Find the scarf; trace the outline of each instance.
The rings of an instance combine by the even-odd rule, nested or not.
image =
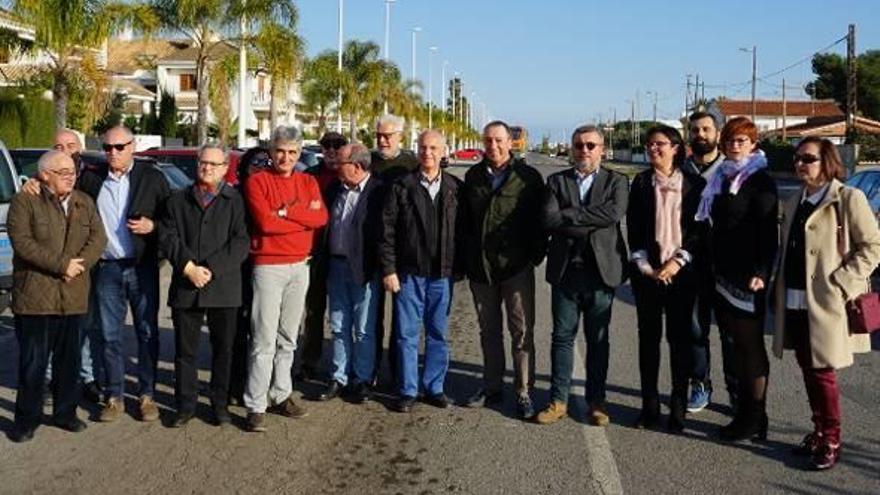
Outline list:
[[[661,265],[670,259],[681,246],[682,242],[681,221],[683,173],[677,168],[669,177],[665,177],[655,172],[653,178],[655,205],[655,238],[660,248],[660,261]]]
[[[751,175],[768,166],[766,156],[762,150],[757,150],[742,160],[736,161],[729,159],[724,160],[709,180],[701,195],[699,207],[695,218],[699,221],[705,220],[710,217],[715,197],[721,193],[724,180],[730,180],[729,194],[736,195],[744,183]]]

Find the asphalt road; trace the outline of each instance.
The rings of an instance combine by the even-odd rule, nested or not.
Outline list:
[[[142,424],[127,416],[115,424],[90,423],[87,431],[76,436],[48,426],[39,429],[34,441],[20,446],[0,437],[0,493],[102,493],[125,490],[140,493],[268,493],[415,494],[448,493],[488,494],[661,493],[816,493],[865,494],[880,492],[880,400],[880,352],[857,356],[856,365],[839,373],[844,417],[844,451],[841,463],[831,472],[808,472],[788,450],[810,429],[809,414],[802,382],[792,355],[781,361],[772,358],[769,395],[770,435],[767,442],[727,444],[714,439],[714,430],[729,420],[724,391],[717,392],[709,409],[689,416],[683,436],[631,428],[640,407],[635,310],[628,285],[619,289],[613,312],[608,400],[613,423],[606,429],[586,426],[583,396],[583,340],[578,343],[571,417],[548,427],[515,420],[512,396],[498,409],[434,408],[420,403],[411,415],[390,412],[391,396],[381,393],[374,402],[359,407],[338,400],[325,403],[303,401],[311,415],[298,421],[272,416],[267,434],[253,434],[242,431],[244,410],[234,407],[235,425],[221,430],[198,420],[177,431],[158,423]],[[456,285],[450,325],[452,360],[446,389],[453,399],[463,400],[479,386],[481,355],[472,301],[466,282]],[[9,431],[14,409],[17,351],[9,315],[0,318],[0,431]],[[550,333],[549,286],[538,283],[536,341],[538,373],[534,399],[542,407],[549,397]],[[172,408],[173,335],[168,310],[163,307],[160,316],[162,348],[157,398],[167,418]],[[545,157],[528,156],[545,175],[564,168],[563,162]],[[722,382],[716,329],[712,329],[713,379]],[[200,358],[202,388],[207,388],[209,359],[205,337]],[[320,383],[301,383],[296,394],[311,395],[320,389]],[[669,390],[667,353],[665,349],[660,390]],[[80,416],[95,415],[97,408],[87,405]],[[130,332],[127,344],[131,356],[135,341]],[[466,167],[453,164],[452,173],[462,174]],[[543,281],[543,267],[537,268],[538,281]]]

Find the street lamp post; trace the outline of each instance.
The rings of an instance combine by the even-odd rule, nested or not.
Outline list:
[[[658,93],[655,91],[650,90],[645,93],[648,95],[653,95],[653,117],[652,121],[657,124],[657,113]]]
[[[343,45],[343,22],[344,0],[338,0],[338,33],[337,48],[338,52],[337,63],[337,67],[340,77],[342,73],[343,63],[342,55]],[[340,84],[337,96],[337,132],[342,133],[342,89]]]
[[[397,0],[385,0],[385,25],[384,56],[383,58],[387,63],[390,59],[390,33],[391,5]],[[383,105],[383,113],[388,114],[388,105],[387,98]]]
[[[456,134],[457,116],[457,101],[456,103],[457,86],[460,80],[459,77],[459,72],[455,71],[452,83],[451,90],[452,118],[452,144],[453,150],[457,150],[457,138]]]
[[[412,52],[411,56],[412,70],[412,78],[413,82],[417,81],[417,52],[416,45],[417,33],[421,31],[421,27],[413,27],[411,33],[411,46]],[[411,122],[411,146],[412,150],[416,151],[416,142],[417,138],[415,122]]]
[[[247,83],[247,75],[246,73],[247,61],[245,42],[247,34],[247,24],[245,16],[242,16],[240,20],[240,37],[241,39],[239,49],[239,81],[238,122],[237,143],[239,148],[244,148],[246,145],[245,141],[246,137],[246,121],[245,117],[247,110],[247,105],[246,96],[248,93],[246,89]]]
[[[428,128],[433,129],[433,57],[438,49],[436,46],[430,46],[429,49],[428,74]]]
[[[752,122],[754,122],[756,118],[756,70],[757,68],[756,47],[754,44],[752,48],[739,48],[740,51],[747,52],[751,52],[752,56],[752,67],[751,90],[751,114]]]

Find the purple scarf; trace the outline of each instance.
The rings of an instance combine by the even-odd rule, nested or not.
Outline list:
[[[744,183],[750,176],[768,165],[765,154],[762,150],[757,150],[742,160],[736,161],[729,159],[724,160],[709,180],[701,195],[699,207],[695,217],[697,221],[707,220],[710,216],[715,197],[721,193],[724,180],[729,178],[730,182],[729,191],[731,195],[736,195]]]

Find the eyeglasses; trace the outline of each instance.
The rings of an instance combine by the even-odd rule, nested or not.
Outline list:
[[[341,140],[330,140],[321,143],[321,146],[327,149],[337,150],[346,145],[345,141]]]
[[[647,149],[655,148],[664,148],[673,144],[669,141],[651,141],[653,142],[649,142],[645,145]]]
[[[793,157],[793,162],[795,165],[799,163],[806,165],[809,165],[814,163],[820,161],[820,157],[814,155],[806,154],[795,154]]]
[[[380,139],[390,140],[398,133],[396,132],[391,132],[389,133],[377,133],[377,140]]]
[[[224,166],[227,164],[224,162],[216,162],[203,160],[199,160],[198,165],[201,167],[215,167],[213,168]]]
[[[600,146],[600,143],[590,142],[587,142],[583,143],[575,143],[571,146],[575,149],[580,150],[587,150],[591,151],[593,150],[598,146]]]
[[[76,172],[72,169],[64,169],[60,170],[46,170],[56,176],[63,178],[70,178],[76,176]]]
[[[742,146],[747,144],[751,142],[751,138],[731,138],[726,141],[726,142],[729,146],[732,145]]]
[[[117,144],[106,143],[102,144],[102,148],[105,152],[109,153],[110,151],[114,149],[119,152],[123,151],[123,150],[134,141],[130,141],[125,143],[115,143]]]

